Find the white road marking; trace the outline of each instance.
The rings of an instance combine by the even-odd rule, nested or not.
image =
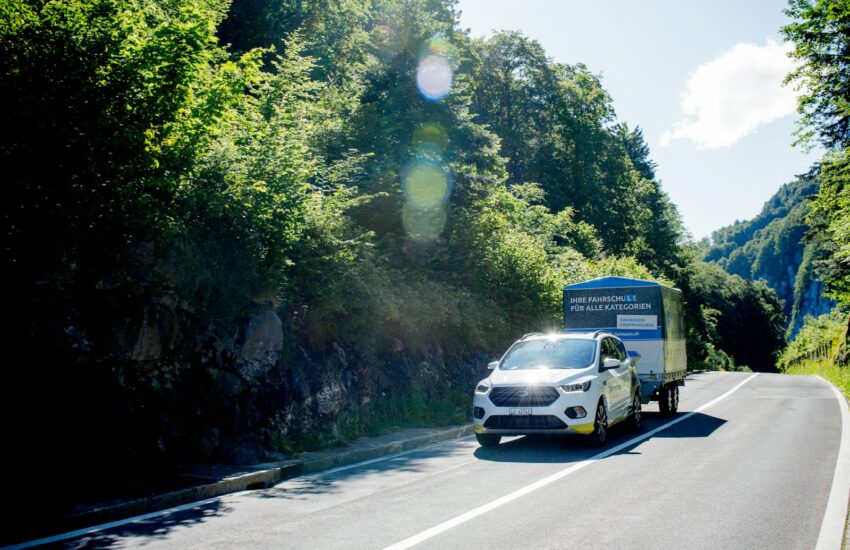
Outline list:
[[[401,550],[409,548],[520,498],[557,481],[583,468],[633,445],[685,420],[698,413],[711,407],[732,394],[759,374],[755,373],[747,378],[725,393],[694,410],[665,424],[637,436],[625,442],[566,468],[529,485],[469,511],[385,548],[384,550]]]
[[[98,525],[48,537],[0,548],[0,550],[18,550],[62,541],[96,533],[102,531],[135,523],[139,523],[151,519],[197,508],[216,502],[226,497],[238,496],[253,492],[252,490],[248,490],[219,496],[137,516]],[[395,458],[413,453],[420,452],[466,439],[470,439],[473,435],[466,435],[416,448],[398,452],[384,456],[366,460],[356,463],[331,469],[317,473],[300,476],[283,481],[282,483],[298,480],[313,479]]]
[[[842,394],[835,386],[824,380],[829,385],[839,404],[841,411],[842,426],[841,437],[835,472],[829,498],[817,542],[816,550],[840,550],[842,546],[848,509],[848,495],[850,495],[850,431],[848,427],[850,423],[850,413],[847,402]]]

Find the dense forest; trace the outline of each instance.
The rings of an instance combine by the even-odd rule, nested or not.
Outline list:
[[[700,246],[688,243],[678,213],[663,191],[640,127],[619,121],[599,76],[586,66],[556,63],[537,42],[513,32],[475,40],[460,28],[452,0],[10,0],[0,12],[0,159],[5,164],[7,197],[2,204],[2,288],[12,326],[4,332],[5,346],[21,359],[7,369],[4,432],[17,448],[9,467],[29,472],[50,468],[59,453],[89,489],[117,485],[113,473],[130,464],[144,477],[198,461],[259,462],[402,425],[458,422],[467,419],[470,390],[488,361],[524,332],[559,328],[562,286],[606,274],[650,278],[680,286],[685,295],[691,368],[772,370],[785,343],[782,304],[773,289],[702,261]],[[829,243],[817,266],[831,293],[845,303],[848,290],[847,153],[840,150],[821,164],[809,223]],[[825,141],[847,147],[847,105],[813,98],[803,106]],[[804,78],[812,78],[823,56],[798,48]],[[795,0],[802,26],[823,16]],[[847,94],[826,83],[823,94]]]

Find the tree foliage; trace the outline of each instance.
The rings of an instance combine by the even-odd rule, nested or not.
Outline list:
[[[817,317],[807,316],[803,326],[796,338],[782,353],[778,363],[780,369],[784,371],[801,360],[818,357],[829,359],[843,341],[846,333],[848,321],[848,314],[836,308],[831,312]]]
[[[798,109],[802,115],[800,122],[800,142],[810,145],[816,138],[828,151],[822,162],[814,170],[820,182],[820,189],[814,200],[807,222],[813,227],[809,241],[823,247],[813,264],[830,291],[832,297],[842,304],[850,303],[850,250],[847,245],[850,234],[850,189],[848,185],[850,138],[850,79],[846,76],[850,70],[850,4],[845,0],[790,0],[786,13],[795,20],[782,29],[786,38],[794,42],[793,56],[800,62],[799,67],[788,76],[787,81],[796,82],[803,92],[798,101]]]
[[[737,365],[745,365],[756,371],[774,371],[779,352],[785,347],[784,318],[781,305],[774,291],[761,281],[749,281],[735,275],[731,275],[715,264],[694,261],[688,264],[681,276],[681,285],[686,298],[685,311],[688,330],[688,352],[691,360],[702,361],[715,355],[711,351],[719,349],[731,356]]]
[[[814,227],[815,233],[812,238],[822,244],[825,254],[816,263],[816,268],[825,282],[832,296],[842,304],[850,304],[850,147],[841,152],[829,155],[824,159],[820,167],[820,190],[813,203],[812,211],[809,219]]]
[[[788,75],[786,82],[795,83],[803,93],[799,96],[798,109],[801,115],[798,135],[802,143],[811,145],[816,139],[827,149],[843,148],[850,145],[850,79],[846,78],[850,70],[850,3],[845,0],[789,0],[789,4],[784,13],[795,20],[781,29],[784,37],[793,43],[792,57],[799,61],[801,65]]]
[[[546,195],[546,203],[553,212],[572,207],[577,218],[596,227],[608,253],[632,255],[659,271],[678,263],[676,248],[682,232],[678,214],[656,180],[648,148],[639,129],[630,131],[626,125],[618,125],[610,97],[601,85],[600,79],[581,64],[573,66],[554,62],[546,56],[540,44],[515,32],[504,32],[487,39],[471,41],[471,56],[466,64],[471,77],[472,109],[478,119],[500,137],[502,155],[507,159],[508,182],[539,182]]]

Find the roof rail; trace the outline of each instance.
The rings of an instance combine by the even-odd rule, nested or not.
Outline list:
[[[581,329],[565,329],[564,332],[567,333],[577,333],[590,334],[592,338],[596,338],[601,334],[610,332],[607,330],[601,329],[593,330],[587,329],[589,330]]]
[[[521,340],[524,340],[529,337],[534,336],[545,336],[545,333],[541,332],[530,332],[532,333],[527,333],[522,336]]]

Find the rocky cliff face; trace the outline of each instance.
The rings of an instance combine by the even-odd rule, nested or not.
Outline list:
[[[81,499],[84,491],[108,493],[128,483],[127,471],[146,478],[141,487],[185,464],[207,462],[246,464],[274,460],[306,448],[328,445],[395,426],[466,420],[471,389],[491,357],[446,357],[438,340],[412,353],[403,342],[371,354],[334,342],[311,346],[307,337],[295,333],[293,314],[270,303],[247,304],[247,314],[204,310],[182,297],[167,278],[158,276],[148,260],[141,266],[125,284],[118,280],[88,280],[69,272],[34,286],[34,292],[11,294],[12,311],[21,312],[5,336],[10,359],[2,411],[10,420],[7,436],[17,449],[8,465],[11,471],[55,471],[57,464],[76,473],[65,489]],[[25,479],[17,490],[36,494],[50,482],[46,477],[42,488]]]
[[[712,243],[705,253],[705,260],[717,263],[730,273],[751,280],[763,279],[774,290],[783,302],[789,337],[793,338],[801,326],[806,315],[818,316],[831,310],[836,304],[824,295],[824,286],[817,278],[814,268],[818,246],[806,241],[808,208],[807,197],[817,191],[816,183],[807,179],[802,179],[782,187],[765,205],[761,213],[751,220],[720,229],[713,234]]]
[[[825,295],[825,285],[811,274],[804,273],[803,276],[806,277],[796,290],[794,296],[794,301],[792,314],[789,322],[788,335],[793,338],[799,331],[802,327],[806,316],[818,317],[831,311],[836,307],[836,302]]]
[[[249,464],[282,459],[303,449],[332,445],[366,433],[375,433],[397,426],[465,421],[472,389],[491,357],[447,358],[437,340],[425,351],[409,352],[400,340],[394,348],[366,356],[337,342],[312,348],[294,333],[286,309],[258,303],[248,314],[219,316],[199,312],[167,285],[132,285],[146,291],[135,295],[112,283],[89,284],[87,293],[71,287],[62,279],[34,298],[22,294],[13,311],[21,311],[6,339],[10,367],[6,371],[2,412],[9,421],[4,435],[14,450],[4,462],[10,471],[44,472],[44,476],[26,476],[11,480],[11,493],[28,497],[34,510],[61,515],[78,501],[141,495],[184,465],[203,462]],[[53,488],[53,472],[74,472],[63,483],[63,492],[45,504],[41,495]]]
[[[408,413],[404,407],[427,407],[457,392],[467,393],[490,357],[471,358],[465,361],[446,361],[438,344],[425,356],[413,357],[398,349],[374,358],[361,358],[335,343],[328,349],[308,349],[287,338],[285,323],[274,309],[267,306],[227,327],[208,321],[203,325],[189,312],[166,300],[158,300],[145,308],[138,325],[130,327],[126,356],[116,374],[119,386],[136,395],[158,395],[154,401],[161,404],[156,440],[148,443],[163,455],[186,461],[217,460],[236,463],[248,463],[280,458],[282,453],[298,449],[305,442],[332,444],[384,420],[396,408],[401,422]],[[466,410],[451,410],[459,418],[464,418]]]

